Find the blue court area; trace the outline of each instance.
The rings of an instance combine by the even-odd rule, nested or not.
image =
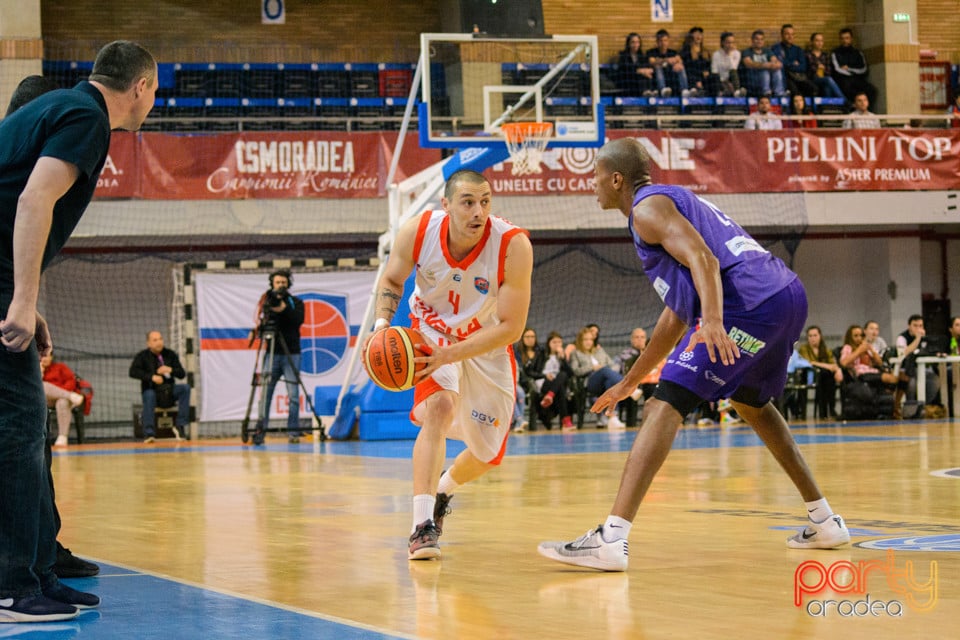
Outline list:
[[[622,452],[629,451],[635,437],[636,429],[621,431],[589,430],[570,432],[551,431],[512,435],[508,445],[508,455],[542,455]],[[749,427],[715,428],[705,429],[684,428],[679,431],[673,450],[718,448],[763,447],[763,443]],[[321,452],[343,455],[384,458],[409,458],[412,454],[414,440],[370,441],[327,441],[320,444]],[[855,430],[858,425],[846,425],[839,434],[834,424],[822,433],[793,432],[794,438],[801,445],[903,440],[916,440],[912,437],[858,434]],[[283,444],[267,444],[266,449],[312,452],[312,444],[289,445]],[[450,440],[447,444],[447,457],[453,457],[464,449],[463,442]],[[877,427],[879,423],[873,422],[861,426]]]
[[[108,564],[101,563],[101,573],[98,577],[64,580],[73,588],[94,592],[102,598],[99,609],[81,611],[78,617],[70,621],[32,624],[0,624],[0,638],[59,640],[88,638],[99,640],[159,639],[196,640],[295,638],[362,640],[377,640],[409,637],[382,632],[350,622],[289,609]]]

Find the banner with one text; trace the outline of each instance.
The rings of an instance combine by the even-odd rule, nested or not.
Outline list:
[[[257,302],[268,287],[267,273],[195,272],[196,305],[199,336],[199,361],[200,421],[239,421],[244,417],[252,390],[251,428],[256,419],[262,387],[254,383],[260,332],[255,330],[260,323],[256,314]],[[337,393],[346,374],[347,364],[356,345],[356,338],[377,272],[371,270],[294,274],[295,285],[290,291],[304,302],[305,318],[300,334],[301,360],[301,378],[312,399],[318,387],[327,396]],[[270,409],[271,420],[285,420],[288,413],[288,393],[282,381],[275,390]],[[358,383],[366,378],[362,367],[358,367],[351,382]],[[311,418],[301,391],[301,419]],[[282,353],[277,343],[274,354]]]
[[[898,129],[786,129],[779,131],[650,131],[608,130],[609,138],[635,136],[650,155],[653,181],[681,185],[699,193],[735,193],[940,190],[955,189],[960,182],[960,129],[930,130]],[[96,197],[171,200],[302,198],[375,198],[387,195],[387,174],[398,133],[394,132],[257,132],[187,136],[159,133],[113,134],[110,153],[99,182]],[[514,177],[509,159],[484,171],[497,195],[592,194],[596,148],[550,148],[543,154],[541,174]],[[441,160],[439,149],[420,149],[415,134],[408,134],[395,180],[401,180]]]

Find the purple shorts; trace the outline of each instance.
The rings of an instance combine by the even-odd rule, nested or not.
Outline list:
[[[668,358],[661,374],[661,380],[668,380],[691,391],[706,401],[713,401],[730,397],[754,406],[760,406],[782,394],[787,376],[787,365],[796,341],[803,331],[807,316],[807,301],[803,285],[797,277],[792,283],[751,311],[736,313],[725,312],[724,325],[740,349],[740,358],[730,365],[725,365],[721,362],[711,363],[705,345],[699,344],[690,352],[684,352],[696,327],[691,327]]]

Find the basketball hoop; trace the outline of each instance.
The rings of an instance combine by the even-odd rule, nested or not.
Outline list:
[[[546,148],[553,128],[552,124],[548,122],[514,122],[502,124],[500,128],[505,140],[512,162],[512,175],[524,175],[542,172],[540,164],[542,155]]]

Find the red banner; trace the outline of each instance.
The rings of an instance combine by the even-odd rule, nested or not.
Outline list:
[[[611,138],[635,136],[651,156],[654,181],[687,186],[698,193],[739,193],[833,191],[941,190],[960,188],[960,130],[910,130],[787,129],[780,131],[608,131]],[[349,133],[331,132],[248,132],[240,134],[180,135],[159,133],[115,134],[96,196],[188,200],[264,198],[368,198],[385,196],[387,174],[397,134],[392,132]],[[553,148],[544,153],[542,174],[513,177],[509,160],[486,171],[497,195],[592,194],[595,149]],[[419,148],[415,134],[407,135],[396,181],[440,161],[439,150]]]

